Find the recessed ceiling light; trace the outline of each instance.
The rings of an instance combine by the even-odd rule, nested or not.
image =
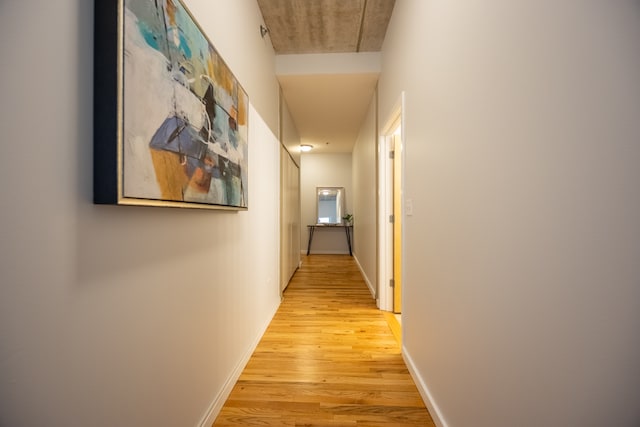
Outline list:
[[[311,145],[307,144],[303,144],[301,145],[300,146],[300,151],[305,152],[311,151],[310,150],[314,147]]]

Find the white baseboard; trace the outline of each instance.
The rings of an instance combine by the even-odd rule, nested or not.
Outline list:
[[[377,294],[376,290],[367,276],[364,270],[359,262],[358,258],[354,255],[354,259],[369,289],[372,296],[372,298],[377,300]]]
[[[424,381],[405,346],[403,344],[402,349],[402,354],[409,371],[415,383],[422,398],[426,405],[433,420],[437,427],[448,427],[448,426],[439,408]]]
[[[329,251],[318,250],[314,250],[309,254],[312,255],[349,255],[348,249],[347,251],[333,251],[329,250]],[[306,250],[300,252],[302,255],[306,255]]]
[[[268,319],[261,329],[261,331],[238,362],[238,363],[219,392],[210,405],[202,419],[198,425],[198,427],[211,427],[224,405],[237,381],[251,357],[256,348],[278,309],[279,305],[278,304],[270,317]]]

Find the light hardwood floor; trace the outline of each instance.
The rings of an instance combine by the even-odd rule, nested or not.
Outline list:
[[[219,414],[214,426],[435,426],[403,361],[398,344],[382,313],[378,309],[352,257],[337,255],[312,255],[303,258],[303,266],[297,271],[285,293],[283,302]]]

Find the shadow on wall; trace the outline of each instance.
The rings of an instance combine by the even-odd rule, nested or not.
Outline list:
[[[79,204],[76,242],[77,278],[80,284],[115,275],[119,275],[126,271],[168,263],[180,259],[187,259],[191,256],[202,256],[203,252],[225,250],[225,245],[233,240],[233,227],[219,226],[223,217],[235,216],[240,213],[233,211],[217,211],[167,208],[96,205],[86,202]],[[204,272],[207,266],[202,266]]]

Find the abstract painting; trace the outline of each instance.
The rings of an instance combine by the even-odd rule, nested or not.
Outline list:
[[[248,96],[183,3],[178,0],[121,0],[114,2],[96,1],[95,93],[94,102],[94,202],[102,203],[233,209],[246,209],[248,205]],[[118,3],[116,7],[104,3]]]

